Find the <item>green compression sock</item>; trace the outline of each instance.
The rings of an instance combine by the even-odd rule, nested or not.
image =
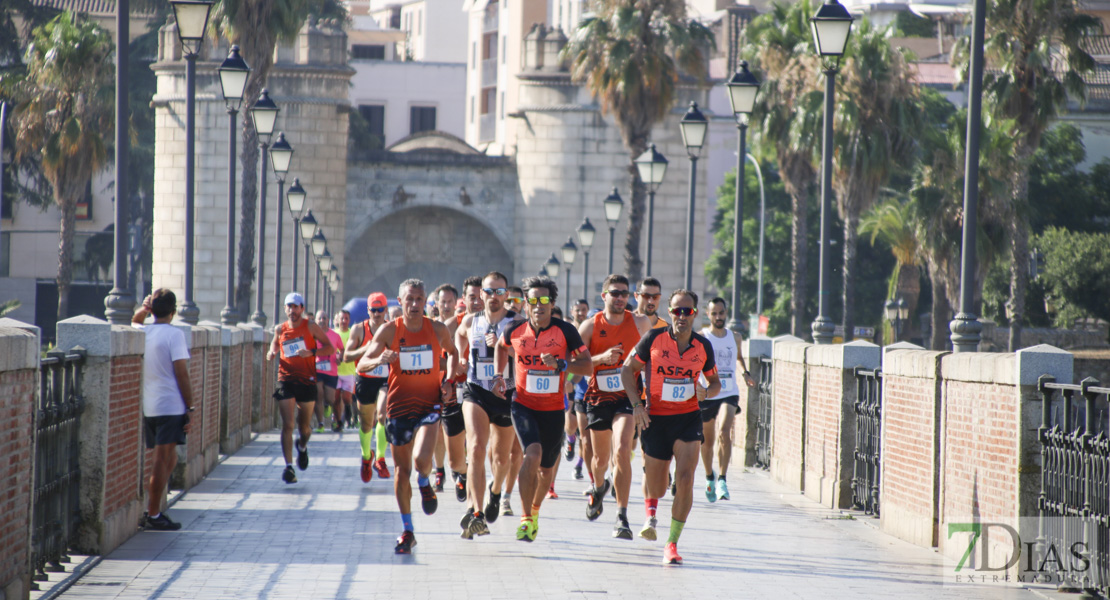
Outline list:
[[[668,543],[677,543],[682,532],[685,524],[672,518],[668,539]]]
[[[363,432],[360,427],[359,434],[359,440],[361,447],[362,457],[365,461],[371,458],[373,453],[372,446],[372,432]]]
[[[385,427],[380,421],[375,428],[377,455],[380,459],[385,457],[387,446],[387,441],[385,433]]]

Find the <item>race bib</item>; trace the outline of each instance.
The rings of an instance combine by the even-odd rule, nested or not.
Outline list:
[[[297,356],[300,350],[306,349],[306,345],[304,339],[301,337],[297,337],[282,342],[283,354],[284,358],[292,358]]]
[[[402,347],[400,347],[400,364],[402,371],[413,371],[431,369],[435,366],[433,352],[430,345]]]
[[[619,392],[624,390],[623,384],[621,378],[621,368],[600,370],[594,375],[597,381],[598,389],[604,392]]]
[[[329,358],[316,358],[316,370],[319,372],[325,372],[329,371],[331,366]]]
[[[526,392],[536,394],[552,394],[559,392],[559,375],[553,371],[533,370],[528,370],[526,378]]]
[[[693,398],[695,394],[694,383],[694,379],[664,378],[661,393],[661,400],[671,402],[682,402]]]
[[[366,374],[368,377],[379,378],[384,378],[388,377],[389,373],[389,364],[381,364],[372,370],[367,372]]]
[[[496,375],[496,370],[493,358],[477,358],[475,361],[475,366],[478,380],[492,380]]]

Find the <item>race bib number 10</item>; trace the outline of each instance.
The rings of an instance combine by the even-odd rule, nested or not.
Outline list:
[[[400,364],[402,371],[412,371],[432,369],[434,366],[434,357],[432,349],[430,345],[402,347],[400,347]]]
[[[528,370],[526,380],[526,392],[536,394],[552,394],[559,392],[559,375],[553,371]]]
[[[490,380],[494,378],[496,374],[496,370],[493,358],[476,358],[476,366],[477,378],[481,380]]]
[[[621,378],[621,368],[599,370],[595,375],[599,390],[605,392],[619,392],[624,390],[623,384]]]
[[[694,379],[664,378],[661,393],[661,400],[671,402],[682,402],[694,397],[695,392],[694,387]]]

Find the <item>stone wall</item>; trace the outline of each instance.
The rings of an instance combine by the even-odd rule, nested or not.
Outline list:
[[[807,349],[812,345],[803,342],[785,341],[776,341],[773,347],[773,401],[770,473],[774,479],[797,489],[803,489],[804,444],[805,426],[804,419],[807,397],[805,360]]]
[[[757,456],[755,451],[758,417],[760,358],[771,358],[772,340],[764,336],[757,337],[744,340],[741,350],[746,365],[758,385],[753,388],[747,388],[738,373],[737,380],[741,390],[740,409],[734,423],[734,433],[733,438],[734,452],[739,452],[733,460],[746,467],[755,466]]]
[[[38,334],[0,324],[0,347],[5,348],[0,354],[0,414],[6,416],[0,426],[0,451],[5,458],[0,464],[0,519],[0,597],[16,599],[28,597],[30,587],[30,513],[33,497],[34,465],[33,445],[26,442],[33,439],[38,380]]]

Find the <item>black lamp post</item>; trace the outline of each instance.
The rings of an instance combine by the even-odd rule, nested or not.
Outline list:
[[[266,263],[264,259],[267,189],[267,152],[270,137],[274,130],[279,109],[269,96],[267,90],[263,89],[258,100],[250,110],[259,141],[260,153],[258,210],[259,218],[257,232],[256,256],[257,260],[255,312],[251,316],[251,321],[261,326],[265,326],[267,318],[263,310],[264,267]]]
[[[737,175],[735,187],[734,228],[731,318],[727,327],[735,332],[741,330],[741,307],[740,300],[741,262],[746,155],[746,135],[748,127],[747,119],[753,111],[757,93],[761,83],[750,71],[747,62],[742,60],[738,69],[727,84],[731,107],[737,121],[738,133]]]
[[[604,209],[609,231],[608,275],[614,273],[614,243],[615,227],[619,222],[623,207],[623,202],[618,190],[615,186],[603,202]]]
[[[298,178],[294,178],[293,182],[286,195],[286,200],[291,214],[294,221],[292,250],[293,250],[292,261],[292,266],[291,289],[297,288],[298,274],[298,251],[300,244],[298,238],[300,235],[300,218],[304,208],[307,195]]]
[[[570,287],[571,269],[576,259],[577,251],[577,246],[575,245],[572,237],[568,237],[567,241],[560,249],[563,263],[566,269],[565,308],[567,314],[570,315],[570,303],[571,291]]]
[[[332,305],[329,314],[334,313],[336,309],[335,302],[338,297],[339,281],[339,274],[338,267],[333,263],[329,273],[328,282],[331,293]]]
[[[314,280],[315,286],[315,291],[311,303],[314,308],[319,301],[319,295],[320,259],[327,250],[327,243],[326,236],[318,226],[317,231],[310,244],[312,254],[315,259],[316,269]]]
[[[826,78],[824,112],[823,151],[823,163],[821,185],[819,288],[818,316],[811,325],[814,342],[820,344],[832,344],[835,327],[828,313],[830,258],[829,238],[831,223],[831,189],[833,146],[833,122],[835,87],[835,77],[849,37],[853,19],[847,10],[835,0],[828,0],[811,19],[811,27],[819,55],[825,59],[824,72]],[[852,332],[845,332],[846,339]]]
[[[656,150],[655,144],[651,144],[648,149],[634,161],[638,170],[641,181],[647,185],[649,194],[647,213],[647,242],[645,268],[645,275],[651,275],[652,269],[653,221],[655,194],[657,188],[661,184],[667,169],[668,162],[666,158]]]
[[[294,150],[286,140],[283,132],[279,132],[277,137],[270,149],[271,162],[278,185],[279,191],[276,208],[275,262],[274,291],[274,308],[275,324],[279,321],[282,314],[282,256],[283,224],[282,211],[284,203],[284,184],[290,165]]]
[[[229,180],[228,191],[227,232],[226,299],[225,306],[220,314],[223,325],[233,325],[238,322],[238,312],[234,307],[235,299],[234,279],[235,269],[235,231],[236,205],[237,117],[249,75],[250,68],[240,55],[238,45],[232,45],[228,56],[218,69],[222,93],[229,118],[228,141],[229,148],[228,157]]]
[[[117,48],[115,94],[116,109],[115,118],[115,192],[113,252],[114,263],[113,274],[113,288],[105,299],[105,317],[110,323],[122,325],[129,323],[134,309],[135,297],[128,284],[127,258],[129,210],[128,202],[129,198],[128,162],[129,146],[128,125],[129,111],[128,97],[129,91],[129,54],[127,44],[119,44]],[[129,0],[116,0],[116,23],[118,39],[129,39]],[[0,198],[3,198],[3,134],[5,127],[7,104],[0,100]]]
[[[327,299],[328,293],[328,281],[330,277],[333,258],[329,250],[325,248],[324,252],[319,258],[319,264],[320,274],[324,279],[323,290],[318,290],[318,295],[321,291],[324,295],[324,301],[320,303],[330,314],[330,309],[327,308],[328,303]]]
[[[174,12],[178,36],[181,43],[186,64],[186,113],[185,126],[186,130],[185,167],[186,172],[185,187],[185,288],[179,313],[183,321],[191,325],[199,323],[199,310],[194,301],[194,233],[195,124],[196,61],[205,33],[209,12],[213,3],[207,0],[170,0]]]
[[[583,267],[584,271],[583,282],[583,296],[588,301],[593,297],[589,292],[588,270],[589,264],[589,255],[596,233],[594,226],[590,222],[586,217],[583,222],[576,230],[578,235],[580,245],[584,253],[584,258]]]
[[[299,226],[299,232],[305,247],[304,270],[303,293],[308,295],[311,247],[311,243],[318,229],[318,225],[310,209],[300,221]]]
[[[892,325],[895,344],[900,340],[902,330],[909,317],[909,310],[908,305],[903,297],[899,296],[897,300],[889,299],[884,306],[884,313],[886,318]]]
[[[681,134],[690,159],[691,166],[690,183],[687,217],[687,234],[685,254],[685,264],[684,287],[692,290],[693,248],[696,189],[697,161],[707,133],[708,121],[698,108],[696,101],[691,103],[689,109],[680,122]]]
[[[560,263],[554,253],[552,253],[547,261],[544,265],[544,269],[546,276],[554,280],[558,276],[560,269]]]

